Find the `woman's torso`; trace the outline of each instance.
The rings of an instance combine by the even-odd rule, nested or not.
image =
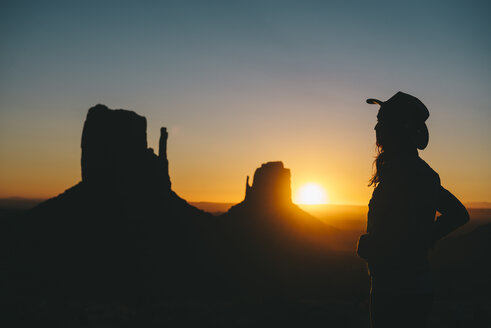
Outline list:
[[[378,290],[405,291],[409,292],[428,291],[431,287],[429,272],[428,253],[432,238],[432,229],[436,211],[437,194],[440,183],[438,175],[420,158],[416,155],[408,158],[395,159],[386,163],[384,170],[384,177],[375,189],[369,204],[367,230],[377,247],[377,255],[368,261],[371,275]]]

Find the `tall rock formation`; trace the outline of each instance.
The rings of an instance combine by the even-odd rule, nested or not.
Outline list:
[[[249,185],[249,177],[247,177],[246,184],[246,194],[244,200],[231,208],[223,217],[233,217],[238,225],[245,224],[244,228],[254,231],[269,231],[268,239],[277,238],[296,239],[297,242],[303,243],[309,241],[324,245],[329,242],[330,234],[334,229],[302,210],[297,205],[293,204],[291,197],[291,174],[290,170],[284,167],[283,163],[279,161],[263,163],[255,172],[252,186]]]
[[[82,150],[81,166],[82,172],[82,181],[87,182],[98,181],[115,178],[123,178],[134,167],[141,166],[141,160],[147,150],[146,127],[146,119],[143,117],[133,112],[124,110],[110,110],[106,106],[99,104],[89,109],[83,129],[81,146]]]
[[[337,243],[335,229],[304,211],[291,201],[291,174],[289,169],[285,168],[282,162],[269,162],[262,165],[255,171],[252,186],[247,178],[245,198],[242,202],[230,208],[228,212],[220,217],[223,226],[222,235],[217,240],[225,240],[226,249],[222,251],[225,270],[232,277],[241,277],[249,292],[264,295],[276,295],[282,293],[309,298],[326,288],[325,276],[329,273],[330,265],[328,258],[331,251]],[[227,281],[226,276],[222,281]]]
[[[89,109],[83,130],[81,143],[82,153],[81,159],[82,179],[83,183],[112,186],[119,188],[126,186],[131,188],[139,186],[149,187],[153,190],[170,190],[170,180],[168,170],[168,162],[166,152],[167,132],[165,128],[161,129],[160,147],[158,156],[154,154],[152,148],[147,148],[146,119],[134,112],[120,109],[112,110],[100,104]]]
[[[191,276],[204,266],[199,259],[207,258],[204,223],[212,216],[190,205],[171,190],[166,150],[168,134],[166,128],[161,129],[158,156],[147,146],[145,117],[128,110],[112,110],[103,105],[97,105],[89,109],[83,129],[81,145],[82,151],[81,159],[82,181],[61,194],[42,203],[27,212],[18,220],[12,221],[11,239],[17,245],[11,267],[20,272],[19,277],[35,277],[18,281],[16,287],[37,290],[37,295],[58,295],[69,289],[72,298],[134,298],[136,293],[169,297],[173,294],[195,292]]]
[[[252,186],[249,186],[249,177],[247,177],[246,186],[246,193],[244,203],[250,204],[253,206],[267,206],[276,208],[277,207],[287,206],[292,204],[291,197],[291,174],[289,169],[286,169],[281,161],[263,163],[260,168],[256,169]]]

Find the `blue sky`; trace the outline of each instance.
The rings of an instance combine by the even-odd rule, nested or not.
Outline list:
[[[293,189],[313,179],[324,185],[334,203],[364,203],[372,192],[366,186],[373,158],[375,112],[363,104],[367,97],[386,99],[399,90],[418,96],[430,110],[430,146],[421,154],[440,174],[447,185],[467,201],[491,201],[491,134],[490,3],[483,1],[199,1],[5,1],[0,14],[0,183],[0,195],[49,196],[62,191],[79,180],[80,133],[87,109],[99,102],[113,108],[132,109],[148,118],[149,145],[156,147],[160,125],[170,129],[169,156],[174,189],[188,200],[240,201],[244,177],[267,160],[282,160],[292,169]]]

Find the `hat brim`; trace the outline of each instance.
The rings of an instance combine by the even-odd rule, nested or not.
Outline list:
[[[369,104],[377,104],[381,106],[385,103],[384,102],[380,100],[372,98],[370,98],[365,101]]]

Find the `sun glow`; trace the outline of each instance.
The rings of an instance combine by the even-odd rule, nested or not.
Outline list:
[[[298,190],[296,194],[296,199],[295,203],[300,204],[326,204],[328,201],[326,192],[324,188],[318,184],[314,183],[308,183],[301,186]]]

